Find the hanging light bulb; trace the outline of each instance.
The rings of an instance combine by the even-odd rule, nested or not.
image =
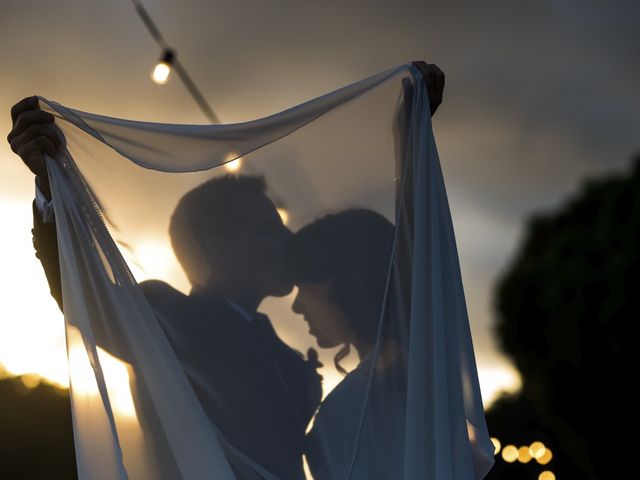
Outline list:
[[[151,77],[153,81],[157,84],[162,85],[166,83],[170,74],[174,59],[175,54],[172,50],[166,49],[163,54],[160,60],[153,70]]]

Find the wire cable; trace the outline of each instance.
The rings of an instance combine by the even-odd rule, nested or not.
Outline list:
[[[180,61],[178,60],[176,50],[170,47],[162,35],[159,29],[140,0],[131,0],[139,16],[153,38],[163,51],[163,57],[168,52],[172,53],[170,65],[174,67],[176,72],[191,95],[209,121],[214,124],[220,123],[219,118],[204,97]]]

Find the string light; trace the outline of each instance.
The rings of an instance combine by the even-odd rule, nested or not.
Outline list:
[[[153,71],[151,77],[153,81],[157,84],[161,85],[165,84],[168,80],[170,74],[174,59],[174,54],[172,50],[166,49]]]
[[[172,70],[174,69],[193,98],[210,122],[215,124],[220,123],[219,119],[202,94],[195,84],[191,77],[178,59],[174,49],[170,48],[167,43],[140,0],[131,0],[139,16],[156,42],[162,50],[163,54],[161,60],[154,69],[151,78],[158,84],[165,84]],[[169,54],[168,61],[164,58]]]

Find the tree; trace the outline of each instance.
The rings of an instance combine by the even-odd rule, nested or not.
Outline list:
[[[513,360],[524,380],[522,395],[533,407],[540,421],[557,434],[563,452],[588,475],[593,471],[600,478],[617,478],[635,463],[631,443],[625,443],[623,435],[632,429],[632,392],[636,377],[631,358],[633,336],[631,332],[632,323],[640,319],[640,291],[637,280],[640,275],[640,154],[628,173],[587,180],[579,193],[554,212],[535,215],[527,222],[524,244],[497,283],[494,300],[496,315],[495,329],[502,348]]]
[[[67,391],[42,383],[34,388],[25,387],[22,378],[0,379],[0,478],[13,480],[32,479],[72,480],[77,478],[70,407]]]

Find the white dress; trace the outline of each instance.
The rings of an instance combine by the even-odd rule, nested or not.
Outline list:
[[[399,359],[387,367],[384,372],[375,372],[372,377],[366,411],[362,419],[363,400],[367,392],[372,363],[370,354],[351,372],[344,379],[323,401],[315,418],[313,427],[307,437],[307,461],[315,480],[366,479],[370,480],[402,478],[404,458],[404,426],[406,410],[406,383],[404,379],[404,367]],[[353,460],[355,465],[349,477],[349,470]]]

